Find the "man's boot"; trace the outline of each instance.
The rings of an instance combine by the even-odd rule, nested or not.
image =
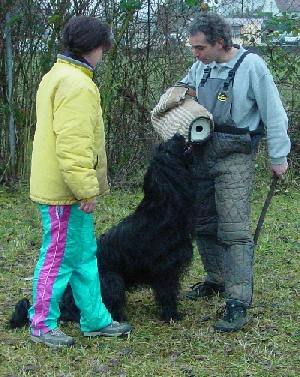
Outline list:
[[[239,330],[250,320],[247,316],[247,311],[246,307],[242,302],[235,300],[229,300],[226,302],[226,306],[223,318],[216,322],[217,323],[213,326],[216,331],[221,332],[234,332]]]

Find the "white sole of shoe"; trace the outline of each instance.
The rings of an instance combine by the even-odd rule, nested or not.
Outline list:
[[[122,332],[111,334],[112,333],[96,332],[83,332],[83,336],[86,337],[107,336],[105,337],[117,337],[129,335],[131,332],[132,331],[128,331],[126,332]]]
[[[74,342],[71,344],[62,344],[64,343],[55,344],[45,341],[39,337],[35,336],[30,336],[31,341],[33,341],[35,343],[44,344],[48,346],[49,347],[54,348],[58,348],[69,347],[75,344]]]

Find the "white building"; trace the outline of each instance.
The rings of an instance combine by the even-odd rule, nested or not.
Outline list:
[[[250,18],[234,17],[232,18],[226,18],[230,24],[232,29],[233,39],[233,43],[241,45],[257,45],[261,43],[261,32],[264,19],[262,18]]]
[[[262,10],[265,13],[271,13],[274,15],[279,15],[283,13],[284,12],[286,12],[290,14],[300,15],[300,0],[265,0],[263,5]]]

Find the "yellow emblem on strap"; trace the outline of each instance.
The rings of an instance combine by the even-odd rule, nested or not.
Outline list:
[[[227,101],[228,97],[226,93],[222,92],[221,92],[219,93],[218,94],[217,99],[220,101],[224,102]]]

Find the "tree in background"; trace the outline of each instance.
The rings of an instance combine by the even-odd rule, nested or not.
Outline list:
[[[50,68],[61,50],[60,33],[62,26],[71,16],[84,14],[98,17],[112,25],[115,37],[115,47],[105,56],[106,64],[98,68],[96,79],[100,87],[106,132],[110,182],[115,185],[132,182],[147,160],[157,139],[150,123],[150,113],[163,91],[183,76],[193,61],[186,34],[187,26],[192,17],[198,12],[214,9],[223,14],[235,14],[243,6],[243,12],[254,7],[251,0],[231,2],[224,0],[205,1],[193,0],[97,0],[3,0],[1,4],[0,19],[1,23],[0,60],[0,179],[2,183],[21,178],[28,179],[33,134],[35,129],[35,94],[41,78]],[[296,131],[296,125],[299,120],[299,104],[300,100],[295,92],[299,82],[299,54],[268,43],[262,52],[269,61],[284,95],[291,122],[291,130],[296,139],[295,146],[299,138]],[[298,165],[300,151],[296,148],[293,159]]]

